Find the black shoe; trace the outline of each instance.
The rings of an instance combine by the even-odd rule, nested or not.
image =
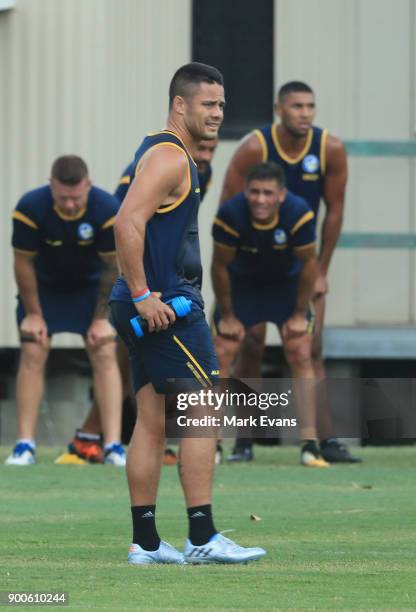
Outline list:
[[[230,462],[249,462],[253,460],[254,456],[251,445],[249,446],[244,446],[236,445],[233,450],[231,455],[228,456],[227,461]]]
[[[314,440],[309,440],[304,443],[301,448],[300,455],[300,462],[302,466],[313,468],[325,468],[329,467],[329,463],[324,460],[316,443]]]
[[[361,463],[362,459],[354,456],[348,451],[347,447],[335,440],[328,442],[329,441],[324,441],[320,443],[320,448],[322,457],[329,463]]]

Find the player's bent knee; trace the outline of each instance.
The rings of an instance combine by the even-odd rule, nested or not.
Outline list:
[[[115,342],[111,342],[95,347],[87,347],[87,352],[91,362],[91,366],[106,369],[111,369],[118,366],[117,365],[115,346]]]
[[[259,331],[257,327],[249,328],[246,333],[242,348],[242,353],[246,356],[253,360],[257,359],[261,359],[263,354],[265,337],[263,330]]]
[[[309,345],[304,347],[299,347],[292,349],[286,349],[286,358],[289,366],[296,368],[312,368],[312,358],[311,351]]]
[[[220,368],[223,363],[228,364],[233,361],[239,349],[240,345],[239,341],[234,341],[228,340],[220,336],[216,336],[214,340],[215,349],[217,356],[219,362]]]
[[[23,342],[21,349],[20,362],[22,366],[28,369],[42,371],[44,367],[48,357],[49,351],[49,347],[46,347],[35,342]]]
[[[323,346],[322,339],[321,337],[317,337],[314,341],[312,347],[312,358],[314,362],[318,362],[323,361]]]

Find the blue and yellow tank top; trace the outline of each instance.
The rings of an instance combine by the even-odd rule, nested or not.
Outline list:
[[[152,148],[163,146],[175,147],[183,152],[188,161],[187,176],[187,189],[181,197],[172,203],[161,205],[146,225],[146,230],[143,261],[148,286],[151,291],[161,291],[163,301],[179,295],[184,295],[203,308],[203,302],[199,289],[186,278],[184,273],[186,241],[189,228],[194,225],[197,217],[200,199],[200,192],[198,179],[197,166],[181,139],[174,133],[167,130],[146,136],[135,155],[134,163],[130,166],[131,182],[138,173],[143,155]],[[110,300],[123,301],[131,301],[131,295],[125,279],[121,276],[115,283]],[[193,254],[200,262],[199,249],[199,241],[196,241],[194,249],[198,252]]]
[[[323,194],[323,180],[326,168],[326,150],[327,130],[316,127],[309,128],[304,148],[296,158],[290,158],[281,147],[278,136],[276,123],[254,131],[260,142],[263,152],[263,161],[272,161],[283,167],[286,176],[287,188],[296,195],[303,197],[315,213],[315,220],[318,213],[320,200]]]

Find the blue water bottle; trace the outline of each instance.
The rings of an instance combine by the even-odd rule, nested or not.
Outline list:
[[[166,301],[166,304],[170,306],[174,311],[177,317],[184,317],[190,313],[192,305],[192,301],[183,296],[178,296]],[[129,320],[137,337],[142,338],[144,334],[148,329],[148,321],[139,315]]]

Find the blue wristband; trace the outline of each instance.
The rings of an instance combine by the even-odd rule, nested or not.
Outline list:
[[[151,291],[149,290],[141,296],[137,297],[132,297],[132,301],[135,303],[141,302],[142,301],[149,297],[151,295]]]

